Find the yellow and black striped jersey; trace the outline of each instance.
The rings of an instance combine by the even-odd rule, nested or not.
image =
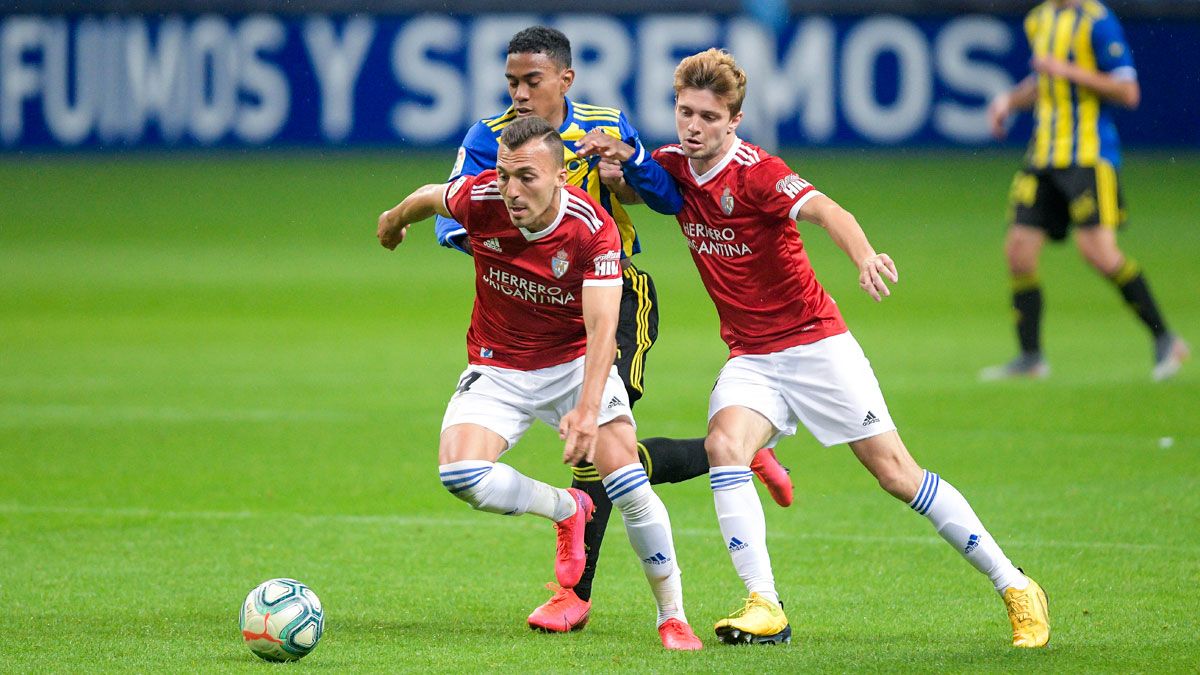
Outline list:
[[[1092,167],[1102,162],[1117,168],[1120,162],[1119,140],[1109,106],[1092,90],[1073,84],[1068,79],[1038,73],[1037,78],[1037,97],[1034,109],[1035,126],[1027,155],[1027,163],[1034,168]],[[1119,78],[1136,79],[1133,60],[1118,19],[1105,5],[1096,0],[1073,2],[1047,0],[1029,12],[1024,23],[1027,40],[1034,57],[1051,57],[1073,63],[1083,69],[1106,73]]]

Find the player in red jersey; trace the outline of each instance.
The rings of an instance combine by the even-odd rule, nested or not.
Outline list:
[[[748,461],[753,452],[804,425],[825,446],[846,443],[884,489],[930,520],[940,535],[991,581],[1006,603],[1013,628],[1013,646],[1038,647],[1049,641],[1049,627],[1045,596],[1038,585],[1013,566],[958,490],[916,463],[898,436],[871,366],[845,325],[836,305],[816,279],[794,221],[803,220],[820,225],[857,266],[860,286],[877,301],[891,294],[886,282],[899,280],[891,257],[875,251],[852,215],[801,178],[781,160],[736,137],[747,78],[728,53],[713,49],[684,59],[675,71],[676,119],[679,142],[652,153],[679,189],[677,217],[707,291],[717,308],[730,359],[722,369],[710,399],[707,450],[717,515],[726,546],[750,596],[741,608],[715,625],[718,637],[726,643],[776,643],[789,641],[791,630],[777,595],[768,551],[762,507],[749,479]],[[639,161],[630,147],[611,138],[593,134],[580,143],[584,152],[629,163]],[[625,172],[637,190],[647,191],[637,172]]]
[[[622,283],[619,234],[612,218],[581,189],[567,185],[561,136],[544,119],[529,116],[507,126],[500,140],[496,169],[419,189],[379,217],[378,238],[390,250],[404,240],[409,224],[441,214],[464,226],[475,254],[476,298],[467,337],[469,365],[447,407],[439,447],[440,478],[447,490],[476,509],[507,515],[536,514],[558,523],[557,582],[568,589],[578,583],[584,567],[583,529],[593,505],[583,491],[559,489],[530,478],[497,461],[537,419],[557,427],[565,443],[563,462],[572,465],[581,460],[593,461],[614,506],[622,512],[628,535],[656,598],[660,638],[665,648],[691,650],[702,648],[684,616],[681,585],[668,515],[637,457],[634,423],[627,394],[613,362]]]

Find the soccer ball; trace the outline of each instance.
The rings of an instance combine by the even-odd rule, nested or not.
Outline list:
[[[315,648],[323,632],[323,611],[320,601],[310,588],[297,580],[286,578],[276,578],[264,582],[251,591],[243,603],[239,619],[239,623],[244,641],[252,653],[267,661],[290,661],[300,659]]]

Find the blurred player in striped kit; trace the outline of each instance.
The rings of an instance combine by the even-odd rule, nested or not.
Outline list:
[[[1076,245],[1086,261],[1113,283],[1131,309],[1152,333],[1154,381],[1171,378],[1190,355],[1188,345],[1169,330],[1139,264],[1119,250],[1116,233],[1127,219],[1119,181],[1120,149],[1111,107],[1137,108],[1141,96],[1133,59],[1117,17],[1097,0],[1047,0],[1027,14],[1025,26],[1034,72],[1011,91],[995,97],[988,109],[993,132],[1000,139],[1006,134],[1006,122],[1013,112],[1033,108],[1035,125],[1024,166],[1014,177],[1010,194],[1010,225],[1006,242],[1006,254],[1011,275],[1019,355],[1010,362],[982,370],[981,379],[992,380],[1013,377],[1045,377],[1050,372],[1040,344],[1043,299],[1037,261],[1047,237],[1059,243],[1073,226]]]

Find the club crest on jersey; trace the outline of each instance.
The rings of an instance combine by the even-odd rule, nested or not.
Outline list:
[[[731,215],[734,207],[734,199],[728,186],[726,186],[720,200],[720,204],[723,212],[727,216]]]
[[[556,278],[561,278],[568,270],[569,266],[568,253],[564,250],[559,250],[551,260],[551,268],[552,272]]]

